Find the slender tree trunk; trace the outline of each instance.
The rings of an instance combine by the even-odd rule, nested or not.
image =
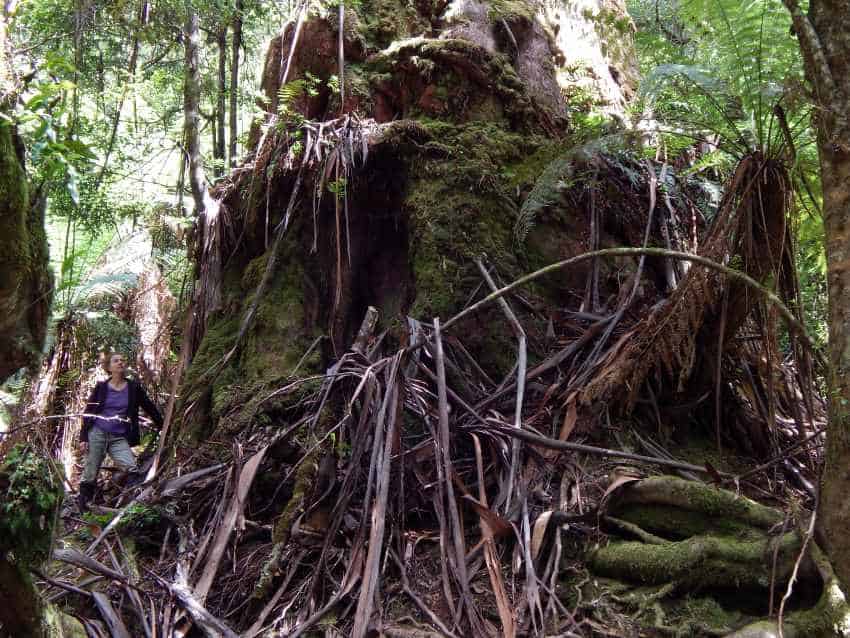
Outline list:
[[[117,105],[110,136],[102,166],[95,183],[95,191],[101,185],[108,167],[108,163],[116,141],[119,127],[122,110],[128,93],[135,79],[135,74],[137,66],[140,47],[139,31],[143,26],[149,11],[149,4],[147,0],[143,0],[140,6],[137,18],[137,28],[134,36],[129,64],[129,76],[123,89]]]
[[[215,173],[217,177],[222,175],[226,159],[226,137],[225,133],[226,125],[226,100],[227,80],[226,73],[227,51],[227,27],[223,26],[217,33],[218,57],[218,79],[216,112],[217,120],[216,158],[220,161],[216,163]]]
[[[81,51],[82,37],[82,9],[80,1],[75,1],[74,20],[73,44],[74,48],[74,64],[72,96],[72,116],[69,135],[73,136],[75,132],[79,110],[79,77],[82,55]]]
[[[179,145],[180,157],[180,166],[178,174],[177,183],[175,188],[176,198],[176,206],[178,213],[181,217],[184,215],[184,210],[183,199],[185,188],[185,176],[187,164],[187,156],[184,137],[184,144]]]
[[[189,2],[187,2],[187,18],[184,37],[185,48],[184,108],[186,149],[189,159],[189,181],[194,202],[196,215],[202,215],[205,209],[205,197],[208,197],[206,180],[201,153],[199,127],[200,113],[199,109],[200,97],[199,44],[200,39],[198,15]]]
[[[845,588],[850,584],[850,505],[850,490],[850,12],[846,0],[811,0],[809,15],[803,13],[796,0],[782,0],[792,15],[793,23],[803,54],[807,76],[814,91],[818,109],[818,149],[821,167],[829,304],[829,423],[825,466],[822,479],[819,520],[826,549]]]
[[[242,0],[236,0],[234,16],[232,24],[232,51],[229,99],[230,103],[229,140],[229,167],[235,167],[237,159],[238,113],[239,68],[240,60],[240,53],[242,42],[242,13],[243,9]]]
[[[211,115],[208,119],[208,122],[210,130],[210,137],[213,155],[213,160],[217,163],[220,157],[219,152],[218,115],[217,104],[212,105]],[[218,166],[214,166],[214,176],[220,176],[221,172]]]

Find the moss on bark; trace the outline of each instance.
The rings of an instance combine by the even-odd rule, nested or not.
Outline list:
[[[23,366],[34,364],[45,339],[48,311],[52,293],[52,286],[47,259],[47,245],[43,223],[43,204],[31,205],[26,174],[18,150],[17,132],[6,122],[0,124],[0,226],[4,230],[0,238],[0,382]]]

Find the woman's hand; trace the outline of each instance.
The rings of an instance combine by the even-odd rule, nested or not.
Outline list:
[[[80,451],[83,455],[87,455],[88,451],[88,442],[84,441],[79,442],[79,447]]]

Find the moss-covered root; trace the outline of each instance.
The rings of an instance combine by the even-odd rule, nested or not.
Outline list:
[[[609,510],[638,505],[665,506],[697,513],[709,518],[728,518],[759,529],[765,530],[782,523],[783,517],[778,510],[763,505],[727,490],[717,488],[706,484],[671,476],[656,476],[632,483],[617,491],[617,497],[613,499]]]
[[[674,582],[688,589],[727,585],[762,587],[769,586],[771,563],[764,559],[774,551],[777,540],[767,537],[755,540],[745,540],[729,537],[703,535],[661,545],[638,542],[614,542],[595,551],[590,558],[591,569],[595,573],[603,576],[654,585],[670,582]],[[790,532],[778,538],[777,579],[786,580],[792,569],[796,551],[801,547],[801,540],[797,532]]]
[[[29,575],[30,568],[40,566],[49,556],[54,526],[62,494],[61,479],[50,471],[47,461],[28,447],[17,446],[8,452],[0,465],[0,635],[12,635],[23,638],[48,636],[44,615],[45,607]]]
[[[17,638],[85,638],[87,634],[83,626],[77,619],[62,612],[52,605],[45,604],[25,567],[0,557],[0,636],[13,636]]]
[[[284,549],[290,538],[293,523],[298,515],[304,508],[305,502],[316,479],[317,467],[317,455],[314,451],[308,458],[303,461],[296,474],[292,495],[282,513],[275,523],[272,536],[274,545],[269,557],[262,567],[260,577],[255,588],[254,599],[263,600],[269,595],[271,586],[277,578],[281,576],[280,564]]]
[[[813,608],[793,613],[784,620],[781,635],[779,630],[778,621],[774,619],[762,620],[749,624],[724,638],[778,638],[782,636],[786,638],[826,638],[850,636],[850,607],[827,558],[816,544],[811,543],[811,557],[824,583],[821,595],[817,603]]]
[[[45,621],[49,638],[87,638],[88,634],[80,621],[76,618],[68,614],[62,612],[52,605],[48,605],[45,611]]]
[[[20,638],[47,638],[46,626],[43,621],[43,603],[29,576],[20,566],[8,561],[4,558],[0,558],[0,635],[14,635]]]

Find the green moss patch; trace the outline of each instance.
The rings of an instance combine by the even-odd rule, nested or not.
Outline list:
[[[0,553],[12,552],[18,565],[41,564],[49,555],[56,512],[63,496],[61,479],[54,474],[46,460],[27,447],[18,445],[8,453],[0,466]]]

